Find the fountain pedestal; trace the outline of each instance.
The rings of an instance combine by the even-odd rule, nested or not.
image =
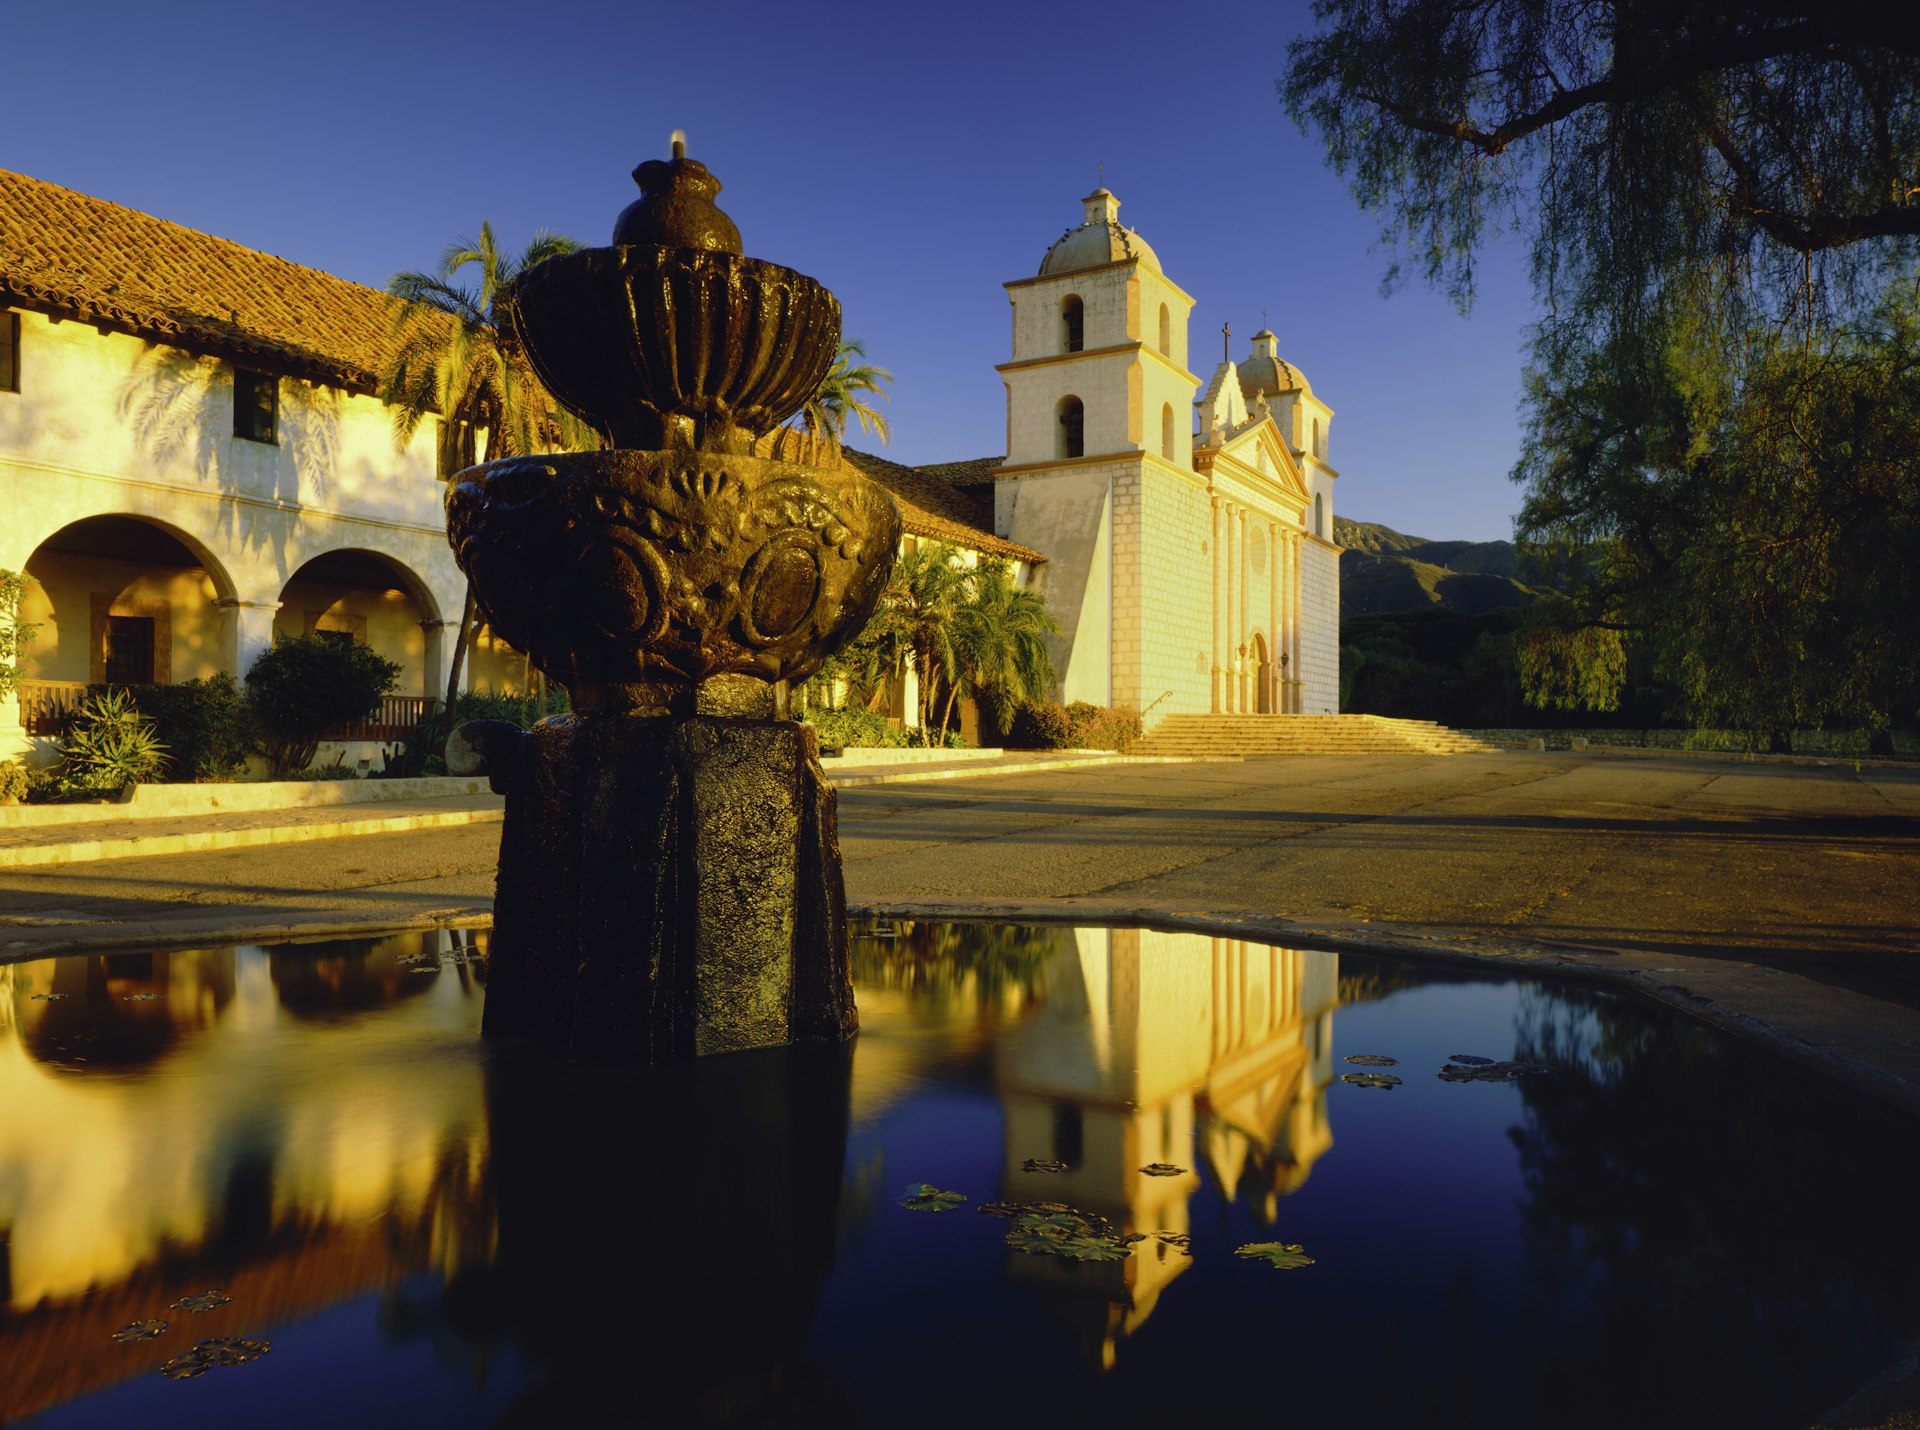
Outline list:
[[[676,148],[675,160],[635,170],[646,196],[620,217],[614,246],[547,260],[519,278],[507,300],[525,354],[555,397],[620,444],[611,450],[505,459],[462,471],[447,492],[448,536],[489,625],[568,691],[575,711],[524,731],[492,721],[463,725],[448,743],[449,768],[486,771],[506,800],[484,1028],[488,1036],[530,1036],[576,1057],[645,1063],[850,1035],[855,1029],[834,796],[819,766],[813,731],[786,718],[787,691],[858,634],[879,602],[901,535],[892,497],[860,475],[751,456],[751,442],[811,398],[838,350],[839,304],[811,278],[739,255],[737,231],[709,203],[719,183]]]
[[[855,1030],[834,794],[821,770],[812,729],[788,720],[615,715],[549,718],[517,742],[501,775],[509,797],[484,1028],[487,1036],[528,1035],[562,1048],[571,1056],[649,1062],[806,1040],[845,1038]]]

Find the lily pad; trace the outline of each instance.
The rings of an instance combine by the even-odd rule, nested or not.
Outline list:
[[[121,1343],[136,1343],[156,1338],[167,1330],[169,1325],[168,1321],[157,1319],[149,1319],[131,1323],[112,1333],[110,1340]]]
[[[1477,1055],[1452,1054],[1447,1058],[1450,1063],[1472,1066],[1488,1066],[1493,1064],[1495,1060]]]
[[[1315,1264],[1314,1259],[1304,1253],[1304,1248],[1299,1244],[1276,1242],[1246,1244],[1236,1249],[1235,1255],[1245,1259],[1265,1261],[1276,1269],[1285,1270],[1298,1269]]]
[[[183,1298],[171,1304],[170,1309],[186,1310],[198,1314],[230,1303],[234,1299],[217,1289]]]
[[[1081,1262],[1101,1262],[1122,1260],[1131,1255],[1130,1246],[1122,1239],[1097,1236],[1076,1236],[1060,1239],[1054,1246],[1054,1253],[1070,1260]]]
[[[1162,1177],[1185,1175],[1188,1170],[1169,1163],[1159,1162],[1153,1162],[1139,1169],[1143,1174],[1151,1176]]]
[[[143,1002],[150,1001],[156,1001],[161,997],[157,993],[143,992],[123,996],[123,1001]]]
[[[1072,1209],[1058,1207],[1045,1210],[1024,1210],[1015,1215],[1005,1238],[1006,1244],[1026,1254],[1053,1255],[1079,1262],[1120,1261],[1131,1254],[1131,1243],[1145,1238],[1140,1234],[1120,1236],[1104,1218]]]
[[[237,1337],[217,1337],[198,1342],[192,1349],[172,1358],[161,1366],[159,1372],[164,1378],[175,1379],[195,1378],[214,1368],[244,1364],[258,1359],[271,1351],[271,1341],[242,1339]]]
[[[1028,1158],[1022,1164],[1022,1170],[1026,1172],[1047,1173],[1063,1173],[1069,1169],[1065,1162],[1054,1159],[1040,1159]]]
[[[31,1000],[44,1001],[58,1001],[68,997],[63,993],[43,993],[30,994]]]
[[[928,1183],[911,1184],[905,1188],[900,1205],[906,1209],[924,1212],[943,1212],[953,1210],[968,1200],[964,1194],[937,1189]]]
[[[1383,1055],[1351,1055],[1342,1059],[1345,1063],[1362,1066],[1384,1067],[1397,1065],[1397,1058]]]
[[[1191,1256],[1191,1234],[1166,1231],[1162,1231],[1154,1234],[1160,1242],[1179,1251],[1184,1255]]]
[[[1444,1082],[1457,1083],[1464,1083],[1479,1080],[1470,1072],[1447,1068],[1443,1068],[1437,1075],[1438,1079]]]
[[[1392,1074],[1376,1073],[1350,1073],[1341,1075],[1341,1081],[1350,1085],[1366,1088],[1389,1089],[1402,1085],[1402,1079]]]

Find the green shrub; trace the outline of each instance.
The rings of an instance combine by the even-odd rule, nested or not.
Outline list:
[[[79,704],[57,746],[62,763],[57,783],[64,792],[117,791],[128,785],[156,781],[166,766],[168,751],[155,732],[153,723],[139,711],[127,691],[112,688],[89,693]]]
[[[815,711],[807,719],[816,728],[819,744],[823,747],[852,748],[886,748],[905,747],[909,742],[908,732],[876,713],[858,705],[840,709]]]
[[[171,685],[141,685],[125,687],[140,712],[153,722],[157,736],[170,752],[165,778],[168,782],[200,782],[228,779],[243,766],[254,748],[254,734],[245,696],[231,674],[221,673],[208,677]]]
[[[351,780],[360,778],[358,769],[336,761],[325,765],[314,765],[300,772],[298,778],[309,781],[330,780]]]
[[[365,645],[317,635],[281,638],[257,659],[246,675],[250,706],[263,751],[274,774],[283,776],[310,766],[327,730],[367,720],[377,713],[382,697],[392,690],[401,668]]]
[[[17,804],[26,799],[31,786],[29,774],[23,766],[13,761],[0,762],[0,805]]]
[[[1016,748],[1062,749],[1066,748],[1126,750],[1142,736],[1141,718],[1138,713],[1077,701],[1065,706],[1052,702],[1031,702],[1017,709],[1006,742]]]

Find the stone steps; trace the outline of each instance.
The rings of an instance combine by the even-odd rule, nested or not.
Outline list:
[[[1344,754],[1450,754],[1491,752],[1496,747],[1433,722],[1362,715],[1173,715],[1164,720],[1132,752],[1144,755],[1220,755],[1255,756]]]

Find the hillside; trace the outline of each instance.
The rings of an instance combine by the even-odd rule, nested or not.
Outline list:
[[[1347,551],[1341,562],[1341,614],[1343,619],[1360,614],[1442,608],[1473,615],[1504,606],[1523,606],[1538,598],[1539,591],[1515,578],[1516,556],[1512,542],[1435,541],[1403,533],[1383,525],[1335,517],[1335,538]]]

